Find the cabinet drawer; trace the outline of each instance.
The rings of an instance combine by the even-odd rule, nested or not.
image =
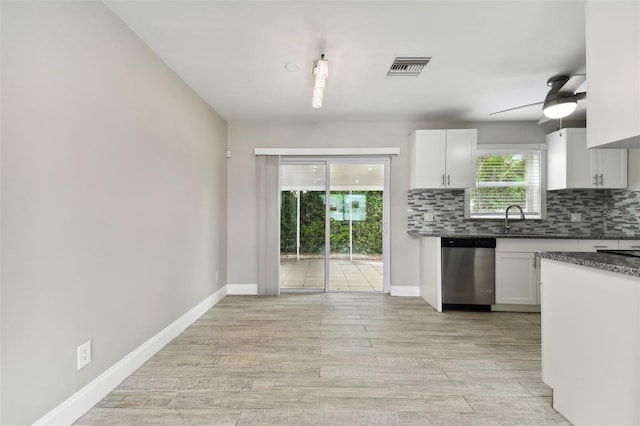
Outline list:
[[[578,251],[589,252],[593,252],[598,250],[609,249],[618,249],[619,247],[618,240],[578,240]]]
[[[500,238],[496,240],[496,252],[526,252],[549,251],[577,251],[577,240],[553,239],[540,239]]]
[[[619,243],[619,249],[623,249],[627,250],[636,249],[634,250],[640,249],[640,240],[620,240]]]

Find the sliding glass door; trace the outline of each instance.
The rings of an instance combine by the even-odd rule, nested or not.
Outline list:
[[[282,204],[281,209],[281,226],[280,287],[285,291],[388,292],[388,268],[385,263],[388,243],[386,222],[388,215],[388,159],[372,158],[334,158],[314,161],[290,158],[282,160],[281,171]]]
[[[330,164],[329,183],[330,201],[329,224],[330,245],[329,268],[329,291],[355,291],[380,292],[384,290],[383,270],[384,202],[384,164],[356,163],[350,162]]]
[[[302,164],[281,164],[281,181],[280,284],[281,290],[302,290],[325,291],[325,226],[326,166],[323,162]]]

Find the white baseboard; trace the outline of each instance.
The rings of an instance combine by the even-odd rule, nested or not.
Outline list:
[[[211,295],[157,334],[119,361],[91,382],[75,393],[61,404],[33,424],[36,425],[71,425],[94,406],[131,374],[167,344],[181,333],[207,311],[225,297],[227,293],[227,288],[223,287]]]
[[[541,312],[541,305],[530,305],[508,304],[497,304],[495,305],[491,305],[491,311],[496,312]]]
[[[226,288],[228,295],[257,295],[258,291],[257,284],[227,284]]]
[[[420,287],[416,286],[395,286],[391,285],[390,288],[390,296],[415,297],[420,297]]]

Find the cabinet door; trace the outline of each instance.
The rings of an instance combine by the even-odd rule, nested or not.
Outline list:
[[[588,143],[590,147],[605,146],[610,143],[625,140],[628,147],[637,147],[640,140],[640,89],[640,51],[639,47],[640,5],[638,1],[586,1],[586,68],[588,79],[588,105],[587,112],[588,134]]]
[[[594,151],[586,149],[586,128],[565,128],[547,135],[546,139],[548,147],[547,182],[549,190],[564,189],[581,189],[596,188],[598,181],[596,174],[596,166]]]
[[[598,150],[592,150],[595,158],[595,168],[598,179],[598,188],[627,188],[627,149],[600,149]]]
[[[446,131],[447,138],[446,151],[446,186],[449,188],[456,188],[461,189],[474,187],[476,180],[476,159],[477,129],[453,129]]]
[[[496,252],[496,303],[501,304],[513,304],[536,305],[538,301],[538,288],[537,269],[534,264],[535,260],[534,253],[520,253]]]
[[[547,189],[552,190],[563,189],[567,188],[567,183],[569,171],[567,161],[567,152],[568,148],[566,138],[566,132],[557,131],[546,135],[547,151]]]
[[[564,129],[567,146],[566,158],[567,166],[567,188],[574,188],[578,189],[589,188],[595,188],[597,184],[593,152],[587,149],[586,142],[586,129]],[[555,173],[551,168],[548,173]]]
[[[446,142],[446,130],[418,130],[410,135],[410,189],[422,189],[445,188],[445,164]]]
[[[586,129],[578,128],[566,128],[547,135],[548,153],[548,186],[549,190],[562,189],[619,188],[627,188],[627,149],[587,149],[586,136]]]

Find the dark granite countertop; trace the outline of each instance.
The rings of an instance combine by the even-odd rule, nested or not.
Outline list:
[[[539,254],[542,258],[579,265],[623,274],[638,277],[640,277],[640,258],[599,252],[543,252]]]
[[[511,238],[534,239],[589,239],[612,240],[640,240],[640,235],[634,234],[618,234],[608,233],[604,234],[600,233],[594,234],[562,234],[542,233],[538,234],[513,232],[511,233],[472,233],[450,232],[439,232],[435,233],[431,232],[409,231],[408,234],[415,237],[428,237],[451,238]]]

